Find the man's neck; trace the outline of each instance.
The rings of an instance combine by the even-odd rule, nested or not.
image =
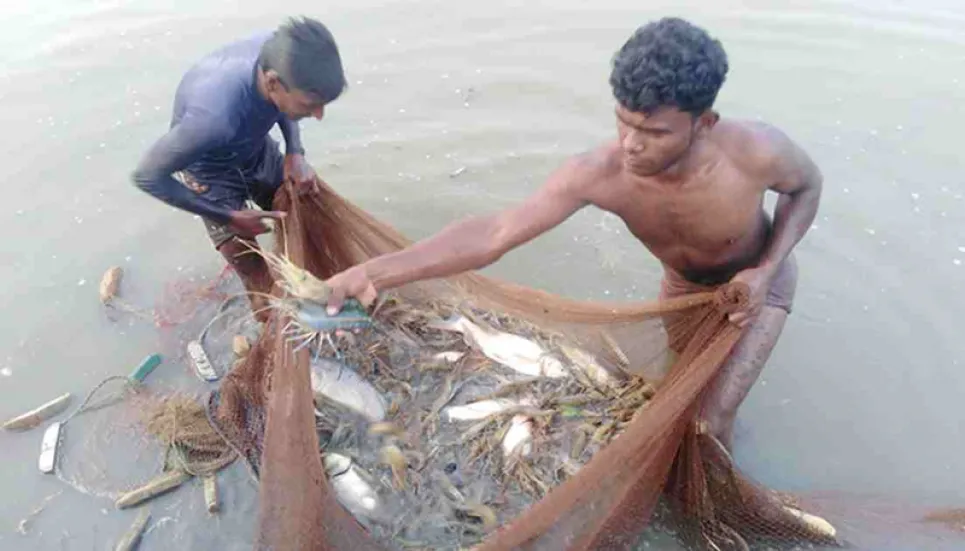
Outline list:
[[[705,140],[701,138],[695,138],[684,154],[666,169],[655,175],[652,178],[657,181],[669,185],[680,185],[686,183],[694,173],[699,171],[701,167],[706,164],[706,147]]]
[[[274,103],[269,96],[266,83],[266,75],[259,65],[256,63],[254,70],[255,87],[257,92],[261,99],[270,104],[274,105]]]

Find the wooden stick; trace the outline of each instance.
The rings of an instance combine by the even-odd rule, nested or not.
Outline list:
[[[106,304],[117,295],[120,283],[123,273],[121,267],[115,266],[107,270],[102,277],[99,287],[99,296],[102,303]]]
[[[220,511],[220,506],[218,496],[217,482],[215,473],[203,477],[203,482],[204,496],[207,509],[209,513],[216,513]]]
[[[150,519],[150,511],[147,508],[143,509],[127,532],[118,542],[113,551],[132,551],[136,549],[139,544],[144,531]]]
[[[62,412],[68,407],[71,397],[70,393],[66,393],[53,400],[42,405],[35,409],[8,421],[1,426],[6,430],[27,430],[35,427],[50,418],[57,415]]]
[[[178,470],[172,470],[154,479],[143,486],[127,493],[118,498],[116,502],[117,508],[121,509],[133,506],[158,496],[177,487],[192,478],[191,474]]]

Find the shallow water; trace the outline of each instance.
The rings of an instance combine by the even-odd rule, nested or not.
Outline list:
[[[563,158],[614,135],[612,104],[606,80],[611,56],[636,26],[658,15],[680,14],[708,27],[728,48],[732,71],[718,103],[723,116],[761,118],[782,127],[815,157],[827,179],[816,225],[797,249],[802,274],[795,309],[769,367],[741,411],[735,458],[752,475],[775,488],[838,496],[836,503],[862,499],[900,509],[911,502],[963,507],[965,442],[960,400],[965,383],[957,314],[965,305],[961,287],[965,258],[965,170],[956,133],[962,125],[965,7],[958,0],[763,1],[759,0],[620,2],[379,2],[288,3],[290,12],[314,15],[328,23],[339,41],[352,86],[320,123],[303,123],[304,143],[319,172],[332,186],[413,237],[428,235],[456,217],[501,208],[529,194]],[[106,267],[119,263],[127,272],[121,293],[138,305],[151,305],[175,278],[216,278],[221,266],[197,220],[156,203],[130,186],[128,176],[143,150],[165,129],[177,79],[197,56],[245,33],[273,26],[288,14],[265,2],[177,2],[164,9],[142,0],[5,3],[0,11],[0,116],[10,127],[2,157],[8,199],[0,214],[7,229],[1,275],[5,321],[0,336],[0,418],[11,416],[68,391],[80,399],[103,377],[126,372],[157,349],[173,353],[153,376],[154,385],[179,385],[193,377],[167,333],[125,316],[112,321],[96,300],[96,283]],[[111,547],[136,513],[114,511],[110,500],[83,495],[36,471],[40,431],[1,435],[0,549],[86,549]],[[588,209],[552,233],[503,258],[490,272],[575,297],[653,297],[658,266],[610,216]],[[197,484],[159,500],[143,549],[248,549],[256,510],[246,472],[233,467],[222,485],[226,507],[220,517],[206,521]],[[48,496],[62,490],[20,535],[16,525]]]

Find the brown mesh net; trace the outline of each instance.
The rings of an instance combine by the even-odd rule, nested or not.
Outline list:
[[[789,499],[754,483],[736,469],[723,446],[702,431],[696,415],[702,395],[742,334],[725,319],[729,310],[746,299],[746,290],[732,285],[663,301],[624,304],[577,301],[476,274],[466,274],[454,278],[417,283],[391,292],[390,303],[419,311],[442,313],[459,310],[537,328],[556,342],[576,347],[621,380],[623,387],[605,392],[592,390],[592,381],[583,387],[588,401],[594,396],[610,404],[611,421],[596,419],[594,438],[611,433],[585,463],[578,463],[549,487],[536,490],[533,505],[495,524],[485,521],[474,548],[481,550],[532,549],[539,550],[631,549],[638,540],[662,497],[670,507],[680,538],[692,549],[743,550],[760,543],[772,546],[837,543],[832,527],[794,507]],[[209,405],[219,430],[246,459],[260,480],[259,549],[336,550],[406,547],[401,539],[377,538],[340,503],[327,479],[322,457],[311,377],[309,348],[298,348],[288,336],[289,314],[278,308],[245,359],[225,377],[219,391],[212,394]],[[295,196],[286,185],[276,196],[276,208],[290,212],[275,244],[294,263],[322,280],[371,257],[403,248],[409,241],[323,185],[309,196]],[[560,410],[539,413],[541,426],[565,427]],[[372,314],[378,323],[395,314],[394,325],[406,329],[397,309],[385,308]],[[382,352],[371,350],[358,360],[378,363],[391,373],[391,365]],[[538,450],[522,462],[537,463],[546,459]],[[389,407],[389,421],[399,414],[395,404]]]

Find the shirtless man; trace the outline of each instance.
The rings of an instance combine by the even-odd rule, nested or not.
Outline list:
[[[261,219],[283,217],[283,213],[271,211],[274,193],[289,178],[306,190],[318,179],[305,159],[297,121],[310,116],[322,120],[326,106],[339,97],[346,85],[339,53],[333,37],[324,25],[312,19],[291,20],[273,32],[261,33],[225,46],[205,56],[184,75],[177,90],[170,129],[145,154],[132,176],[137,187],[171,206],[201,216],[212,244],[235,269],[247,291],[268,293],[271,279],[264,260],[247,249],[258,245],[254,237],[269,230]],[[284,158],[268,132],[277,124],[287,145]],[[262,321],[268,314],[260,309],[265,300],[257,294],[250,296],[251,305]],[[247,208],[249,200],[263,210]]]
[[[752,292],[746,308],[731,315],[730,320],[746,329],[703,407],[702,421],[729,450],[737,409],[752,387],[778,339],[792,306],[797,274],[792,250],[809,228],[818,208],[823,178],[809,156],[780,131],[765,124],[722,120],[712,107],[729,67],[722,45],[703,30],[683,20],[668,17],[637,29],[615,57],[610,80],[616,100],[617,139],[565,162],[537,192],[517,206],[491,215],[465,219],[402,251],[378,257],[333,276],[328,282],[334,290],[328,309],[334,314],[349,296],[371,304],[378,292],[418,280],[448,276],[488,266],[513,249],[558,225],[588,204],[618,215],[637,238],[662,262],[665,273],[662,296],[685,292],[688,284],[717,285],[732,281],[745,282]],[[762,204],[767,190],[780,194],[772,223]]]

